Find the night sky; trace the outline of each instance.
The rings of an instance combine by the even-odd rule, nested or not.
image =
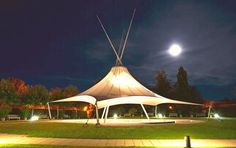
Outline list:
[[[165,70],[169,78],[172,82],[176,82],[176,75],[179,67],[182,66],[187,70],[190,84],[196,86],[204,98],[212,100],[224,99],[224,97],[233,98],[233,91],[236,87],[236,0],[197,0],[193,1],[189,0],[184,1],[182,0],[152,0],[134,1],[122,0],[92,1],[87,0],[43,1],[18,1],[0,0],[0,78],[16,77],[22,79],[29,84],[42,84],[49,88],[58,86],[63,87],[70,84],[76,85],[82,91],[93,85],[93,84],[106,75],[115,62],[115,56],[96,18],[96,14],[100,17],[115,45],[119,47],[119,42],[123,32],[127,30],[134,8],[136,8],[136,12],[123,60],[124,65],[128,67],[133,76],[143,84],[147,86],[154,85],[155,81],[154,79],[155,75],[158,70]],[[178,57],[172,57],[166,52],[173,43],[177,43],[183,47],[183,53]]]

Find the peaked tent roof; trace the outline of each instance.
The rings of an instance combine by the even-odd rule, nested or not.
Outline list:
[[[125,66],[114,66],[106,76],[96,84],[87,90],[81,93],[76,96],[64,99],[53,101],[54,102],[65,102],[78,101],[90,103],[94,105],[97,103],[98,108],[103,108],[107,106],[111,106],[121,104],[137,104],[152,105],[156,105],[164,103],[184,104],[195,105],[199,105],[199,104],[180,101],[169,99],[159,95],[151,91],[145,87],[133,78],[133,77]]]
[[[155,93],[149,90],[133,78],[133,77],[129,72],[127,68],[123,66],[113,66],[110,71],[103,79],[93,86],[87,90],[81,93],[80,95],[87,95],[95,97],[98,101],[101,100],[114,98],[132,96],[146,96],[155,97]]]

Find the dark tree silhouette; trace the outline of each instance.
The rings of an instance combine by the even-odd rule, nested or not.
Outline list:
[[[167,97],[169,97],[170,96],[169,91],[170,93],[171,86],[169,80],[167,78],[167,73],[166,75],[165,71],[161,70],[160,72],[159,70],[155,78],[156,80],[156,84],[154,88],[154,91],[160,95]]]

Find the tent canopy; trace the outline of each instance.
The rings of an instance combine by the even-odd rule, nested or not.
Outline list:
[[[76,96],[64,99],[53,101],[54,102],[70,102],[77,101],[86,102],[95,105],[97,101],[97,107],[99,108],[103,108],[109,106],[124,104],[133,104],[156,105],[166,103],[182,104],[195,105],[199,105],[199,104],[180,101],[169,99],[159,95],[149,90],[133,78],[133,77],[129,72],[127,68],[123,66],[116,66],[112,67],[109,73],[100,81],[92,87]]]
[[[78,95],[89,95],[94,97],[98,100],[101,100],[114,98],[132,96],[150,96],[154,97],[155,95],[156,94],[149,90],[133,78],[126,67],[122,66],[116,66],[112,67],[109,73],[100,81],[92,87]]]
[[[72,97],[58,100],[54,101],[51,101],[56,103],[63,102],[84,102],[89,103],[95,105],[96,101],[96,99],[94,97],[86,95],[79,95]]]

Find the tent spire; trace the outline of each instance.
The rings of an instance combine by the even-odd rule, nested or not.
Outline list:
[[[121,61],[124,53],[124,50],[126,46],[129,34],[132,24],[136,10],[135,8],[133,12],[133,13],[129,26],[125,39],[122,50],[120,57],[120,59]]]
[[[118,54],[120,58],[121,52],[121,50],[122,46],[125,33],[124,30],[123,30],[120,42],[119,47]],[[118,59],[116,59],[116,65],[115,63],[116,67],[118,65],[122,65],[122,63],[119,63]]]
[[[97,15],[97,18],[106,36],[115,54],[117,59],[120,63],[121,65],[122,63],[120,57],[118,55],[112,42],[110,39],[110,38],[107,33],[99,17]]]

